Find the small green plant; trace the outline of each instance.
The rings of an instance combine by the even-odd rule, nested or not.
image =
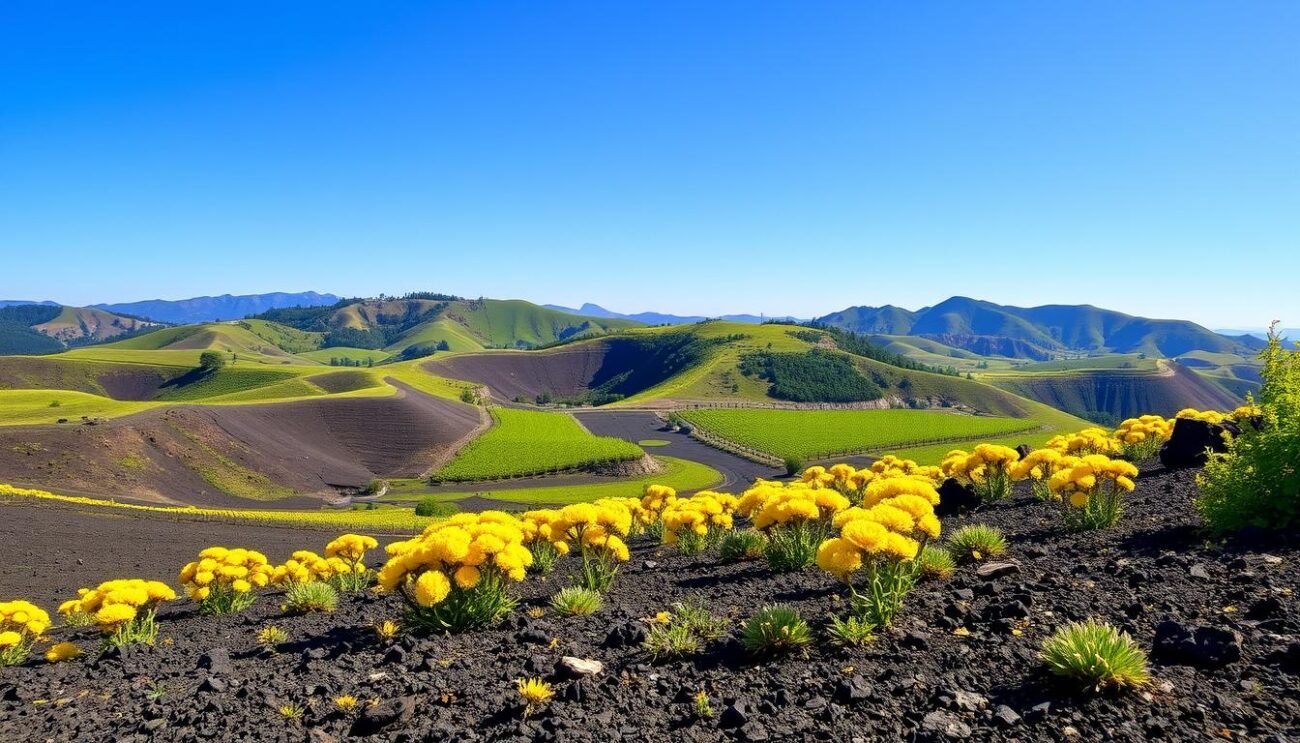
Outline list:
[[[829,533],[828,524],[818,521],[807,521],[799,520],[772,528],[768,533],[767,542],[764,552],[770,568],[777,573],[795,572],[807,568],[815,563],[818,549]]]
[[[713,615],[708,610],[703,599],[695,595],[673,605],[672,621],[687,627],[690,632],[704,641],[709,642],[717,640],[725,634],[730,624],[726,618]]]
[[[600,609],[603,604],[602,594],[579,586],[564,587],[553,596],[550,603],[552,608],[559,614],[567,616],[580,616],[592,614]]]
[[[837,616],[832,616],[830,626],[828,631],[834,644],[844,647],[860,647],[866,645],[874,639],[876,625],[864,618],[854,614],[842,619]]]
[[[311,581],[303,583],[290,583],[284,594],[283,610],[289,613],[301,614],[317,612],[322,613],[332,612],[337,608],[339,597],[338,590],[330,583],[319,581]]]
[[[792,477],[800,473],[804,468],[804,463],[802,459],[793,456],[785,458],[783,463],[786,476]]]
[[[1004,554],[1007,548],[1006,541],[998,528],[982,524],[970,524],[957,529],[949,535],[948,540],[950,556],[967,560],[975,561]]]
[[[453,515],[459,511],[459,508],[453,504],[441,501],[437,496],[428,496],[418,501],[415,507],[415,515],[423,517],[445,517]]]
[[[941,545],[933,544],[926,544],[918,556],[922,576],[939,580],[947,580],[955,573],[955,562],[950,552]]]
[[[359,708],[360,702],[354,695],[348,694],[338,696],[333,699],[333,703],[336,710],[346,715],[351,715]]]
[[[153,681],[144,691],[144,695],[147,700],[151,702],[156,702],[163,698],[167,692],[166,685],[160,681]]]
[[[1060,629],[1045,641],[1040,656],[1050,672],[1096,690],[1108,687],[1135,687],[1147,684],[1150,680],[1145,653],[1131,637],[1111,626],[1091,619],[1084,623],[1074,623]]]
[[[257,642],[263,649],[269,653],[276,653],[278,646],[283,644],[289,641],[289,636],[287,632],[277,626],[272,625],[264,628],[257,633]]]
[[[123,647],[129,645],[153,645],[156,641],[159,629],[156,620],[156,614],[154,610],[148,610],[139,613],[133,620],[118,625],[114,631],[104,637],[104,647]]]
[[[302,719],[306,711],[305,707],[296,703],[291,702],[282,705],[277,708],[278,713],[286,720],[297,721]]]
[[[538,539],[528,546],[533,558],[533,562],[529,569],[533,573],[541,575],[547,575],[551,574],[562,555],[553,543],[544,539]]]
[[[743,625],[741,635],[742,645],[753,655],[775,655],[787,653],[806,646],[812,642],[812,634],[808,625],[794,608],[782,605],[771,605],[761,609]]]
[[[708,695],[704,690],[699,690],[694,697],[695,714],[701,719],[710,719],[714,716],[715,712]]]
[[[690,631],[689,627],[678,622],[653,625],[648,632],[644,644],[645,648],[655,660],[665,657],[671,658],[688,656],[699,652],[702,646],[700,638]]]
[[[719,543],[719,555],[722,561],[729,562],[754,560],[762,557],[766,546],[766,539],[761,533],[753,530],[741,530],[728,532]]]
[[[380,643],[389,643],[393,641],[401,631],[401,627],[399,623],[390,619],[386,619],[376,623],[374,627],[376,638]]]

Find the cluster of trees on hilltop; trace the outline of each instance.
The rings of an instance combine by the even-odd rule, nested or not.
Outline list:
[[[322,348],[347,347],[367,349],[382,349],[394,343],[405,333],[417,325],[437,318],[457,296],[417,291],[399,298],[389,298],[381,295],[380,300],[397,299],[409,302],[401,313],[378,313],[373,327],[365,328],[334,327],[330,321],[338,310],[363,301],[359,299],[345,299],[328,307],[298,307],[274,309],[261,314],[257,318],[285,325],[303,331],[324,333]],[[435,301],[433,306],[423,309],[416,301]]]
[[[46,323],[59,316],[63,308],[56,305],[16,305],[8,307],[0,308],[0,355],[53,353],[63,349],[63,344],[57,340],[35,330],[31,326]]]
[[[808,342],[815,343],[821,340],[823,336],[830,336],[840,350],[893,366],[905,369],[955,376],[960,374],[954,366],[938,367],[918,362],[901,354],[886,350],[870,342],[867,336],[848,330],[813,321],[805,324],[809,331],[793,331],[792,335]]]
[[[742,357],[739,367],[742,374],[770,382],[768,393],[772,398],[794,402],[834,402],[838,403],[861,402],[879,399],[884,394],[880,386],[860,373],[849,357],[842,353],[820,349],[815,349],[807,352],[774,352],[766,351],[748,354]]]

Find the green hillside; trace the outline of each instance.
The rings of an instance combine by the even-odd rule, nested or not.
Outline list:
[[[112,313],[102,309],[47,305],[14,305],[0,308],[0,355],[37,354],[56,352],[68,347],[84,345],[144,331],[154,325],[149,322]]]

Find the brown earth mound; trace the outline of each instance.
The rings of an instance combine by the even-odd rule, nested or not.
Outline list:
[[[1082,417],[1091,417],[1097,413],[1104,413],[1119,419],[1150,413],[1169,416],[1186,407],[1208,410],[1231,410],[1242,401],[1180,364],[1170,363],[1165,374],[1112,371],[996,377],[994,384],[1011,392]]]
[[[362,371],[353,370],[334,372],[310,377],[308,381],[330,394],[336,394],[364,389],[376,386],[376,382],[372,376]]]
[[[479,413],[475,407],[434,398],[407,388],[388,398],[314,399],[288,403],[240,406],[183,406],[151,411],[95,425],[72,424],[0,428],[0,481],[64,492],[220,507],[248,505],[250,499],[275,499],[275,506],[292,507],[317,504],[318,500],[289,497],[295,494],[333,494],[337,488],[360,488],[375,478],[418,477],[440,457],[449,453],[480,424]]]
[[[487,386],[494,397],[504,400],[512,400],[520,397],[531,400],[543,392],[565,397],[580,395],[589,390],[604,364],[609,346],[606,342],[580,344],[552,351],[534,352],[520,351],[516,352],[482,353],[433,360],[424,365],[425,369],[437,375],[473,382]]]
[[[191,371],[187,368],[104,362],[67,361],[54,358],[0,357],[0,389],[52,389],[76,391],[105,396],[118,400],[142,401],[154,399],[165,383]]]

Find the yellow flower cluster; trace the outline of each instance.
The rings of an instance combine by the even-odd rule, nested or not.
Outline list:
[[[254,589],[267,586],[274,572],[265,555],[254,550],[216,546],[204,549],[198,554],[199,559],[185,565],[179,575],[179,581],[186,589],[191,599],[201,601],[208,599],[213,593],[228,590],[236,594],[247,594]]]
[[[1018,452],[1009,447],[993,444],[978,444],[970,454],[962,450],[953,450],[946,455],[940,466],[942,473],[947,476],[976,483],[985,482],[996,471],[1005,472],[1020,459]]]
[[[337,557],[356,567],[360,565],[368,551],[377,547],[378,543],[376,539],[369,536],[354,534],[345,534],[336,538],[327,544],[325,554],[327,558]]]
[[[1134,479],[1138,473],[1137,467],[1126,461],[1112,459],[1103,455],[1094,454],[1063,461],[1057,472],[1051,476],[1049,484],[1052,491],[1058,497],[1067,500],[1074,509],[1087,507],[1090,498],[1109,482],[1124,492],[1132,491],[1135,486]]]
[[[689,532],[700,537],[705,537],[712,531],[733,529],[733,517],[739,500],[733,495],[702,490],[689,499],[678,499],[667,507],[662,514],[664,529],[663,539],[666,544],[677,544],[682,534]]]
[[[526,545],[533,545],[539,543],[551,543],[560,555],[568,554],[569,546],[563,533],[556,530],[561,520],[561,512],[556,509],[541,509],[525,512],[520,519],[520,524],[523,536],[522,542]]]
[[[740,497],[736,509],[741,515],[749,517],[755,529],[763,531],[776,527],[821,520],[826,522],[835,514],[850,507],[850,500],[837,490],[809,481],[800,481],[787,484],[760,479]]]
[[[1223,413],[1216,411],[1200,411],[1194,408],[1185,408],[1176,413],[1176,418],[1181,419],[1189,419],[1212,424],[1220,424],[1226,417]]]
[[[1056,449],[1045,448],[1032,451],[1012,467],[1011,473],[1014,480],[1023,480],[1027,479],[1037,481],[1049,479],[1064,460],[1073,459]]]
[[[152,612],[162,603],[176,599],[176,592],[164,582],[138,579],[118,579],[104,582],[94,589],[79,589],[79,599],[67,601],[59,606],[58,613],[66,617],[84,614],[92,619],[103,632],[112,633],[125,624],[134,620],[139,616]]]
[[[42,635],[51,625],[49,614],[32,603],[22,600],[0,602],[0,650],[7,650],[23,644]]]
[[[51,663],[56,663],[74,659],[81,656],[82,652],[79,646],[71,642],[60,642],[49,647],[45,655],[46,660]]]
[[[1265,413],[1260,406],[1252,404],[1248,404],[1235,408],[1229,415],[1230,418],[1237,422],[1245,421],[1261,417]]]
[[[677,500],[676,489],[667,486],[653,484],[646,486],[643,496],[640,501],[640,507],[635,514],[642,524],[648,526],[657,522],[665,509]]]
[[[347,575],[353,572],[352,564],[340,557],[325,558],[314,552],[307,550],[296,550],[286,562],[273,568],[270,579],[271,584],[279,586],[307,583],[315,581],[328,581],[336,576]]]
[[[867,495],[872,501],[870,506],[849,508],[835,516],[833,522],[840,530],[840,535],[821,544],[817,557],[818,565],[824,570],[846,581],[869,561],[875,559],[912,560],[918,555],[924,541],[939,537],[941,525],[933,510],[939,499],[934,487],[920,478],[897,478],[872,484],[880,486],[876,493]]]
[[[800,474],[800,481],[812,488],[831,488],[851,497],[861,493],[866,486],[874,481],[899,477],[915,477],[928,479],[937,484],[944,478],[939,468],[934,466],[920,466],[917,462],[890,454],[882,457],[874,462],[867,468],[857,469],[846,463],[837,463],[828,468],[820,466],[809,467]]]
[[[1115,429],[1114,438],[1124,445],[1133,445],[1142,444],[1153,440],[1161,442],[1168,440],[1172,432],[1173,422],[1157,415],[1143,415],[1139,417],[1126,419]]]
[[[1094,454],[1109,455],[1119,453],[1122,445],[1111,434],[1101,428],[1091,427],[1075,433],[1058,435],[1051,438],[1046,444],[1046,448],[1055,449],[1064,454],[1079,456]]]
[[[579,503],[566,506],[559,510],[559,517],[552,525],[553,540],[574,541],[585,555],[594,551],[620,562],[627,561],[630,556],[628,546],[623,540],[631,528],[632,514],[623,502],[613,499],[604,499],[589,503]]]
[[[378,573],[379,586],[386,591],[400,590],[406,599],[421,607],[428,608],[440,603],[455,589],[472,590],[487,576],[515,582],[522,581],[533,558],[523,541],[523,529],[518,519],[500,511],[486,511],[478,514],[459,514],[429,527],[420,535],[410,540],[392,543],[385,549],[390,558]]]

